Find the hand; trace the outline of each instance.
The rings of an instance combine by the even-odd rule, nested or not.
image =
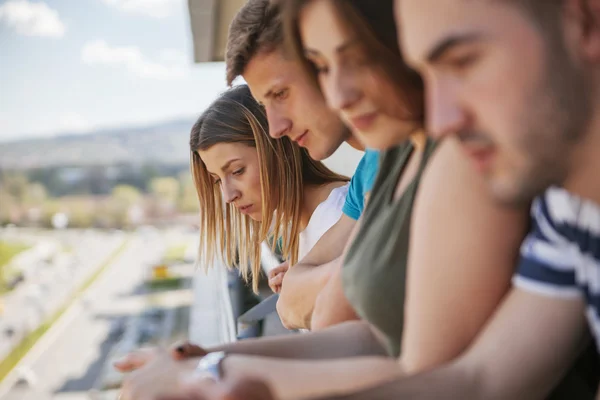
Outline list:
[[[154,349],[153,358],[147,362],[144,366],[129,374],[125,379],[122,386],[121,397],[124,400],[154,400],[166,395],[177,395],[186,394],[183,391],[185,381],[193,376],[196,367],[199,359],[175,360],[168,350]]]
[[[155,348],[146,348],[131,352],[113,364],[114,367],[121,372],[130,372],[139,369],[155,358],[159,349]],[[207,351],[199,346],[189,343],[188,341],[176,344],[171,348],[170,353],[174,360],[179,360],[194,357],[201,357],[207,354]]]
[[[194,384],[188,386],[184,386],[182,394],[169,396],[160,398],[160,400],[276,400],[268,386],[264,382],[246,378],[230,384],[218,384],[211,381],[200,381]]]
[[[283,280],[284,277],[289,268],[289,262],[287,261],[272,269],[268,274],[268,283],[273,292],[280,293]]]

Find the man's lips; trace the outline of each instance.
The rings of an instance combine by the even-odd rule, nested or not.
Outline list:
[[[301,146],[304,144],[305,140],[306,139],[308,134],[308,130],[302,134],[294,139],[293,139],[297,144]]]
[[[471,146],[465,145],[463,147],[467,154],[475,163],[477,168],[482,172],[489,168],[489,164],[491,163],[493,156],[495,152],[494,148],[489,146],[481,147],[483,146]]]

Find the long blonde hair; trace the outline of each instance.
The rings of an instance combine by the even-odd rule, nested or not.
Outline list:
[[[349,179],[331,171],[322,163],[311,159],[306,151],[286,137],[275,140],[268,135],[267,119],[263,108],[255,101],[246,85],[241,85],[232,88],[220,95],[199,118],[193,127],[190,136],[191,170],[200,205],[200,223],[201,245],[199,251],[199,260],[207,267],[217,259],[223,260],[228,267],[238,265],[244,279],[248,282],[251,274],[253,291],[257,291],[261,269],[261,243],[273,235],[273,248],[280,237],[283,256],[293,264],[297,263],[304,184],[320,185]],[[258,154],[262,204],[262,221],[255,221],[239,212],[232,204],[225,204],[220,188],[215,185],[198,153],[219,143],[241,143],[256,148]]]

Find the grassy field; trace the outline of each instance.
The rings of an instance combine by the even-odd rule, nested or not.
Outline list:
[[[10,262],[13,257],[22,251],[28,248],[28,246],[22,244],[5,242],[0,241],[0,269]]]
[[[6,284],[14,275],[16,271],[9,269],[8,265],[13,257],[20,253],[28,248],[28,246],[23,244],[18,243],[14,243],[4,242],[0,241],[0,295],[4,293],[8,290]]]

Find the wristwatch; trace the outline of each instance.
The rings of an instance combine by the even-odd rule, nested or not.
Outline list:
[[[222,363],[226,356],[226,354],[223,350],[218,352],[213,352],[209,353],[202,358],[199,362],[195,370],[195,371],[199,376],[211,378],[217,381],[221,380],[223,378],[223,374]]]

